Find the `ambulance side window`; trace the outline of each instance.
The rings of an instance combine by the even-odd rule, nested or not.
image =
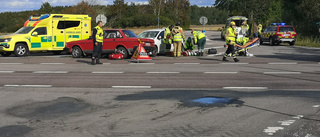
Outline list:
[[[78,27],[80,25],[80,21],[59,21],[59,22],[57,26],[58,29],[65,29],[74,27]]]
[[[47,28],[45,27],[40,27],[36,29],[32,32],[37,32],[39,36],[40,35],[47,35]]]

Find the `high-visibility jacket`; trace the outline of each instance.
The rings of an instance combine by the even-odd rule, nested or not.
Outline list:
[[[242,25],[241,28],[242,29],[246,27],[248,32],[249,30],[249,25],[248,24],[246,25]]]
[[[193,33],[195,44],[197,44],[197,41],[201,39],[206,37],[205,34],[201,33],[203,32],[197,31],[193,31]]]
[[[183,41],[184,37],[183,30],[180,26],[175,26],[173,29],[173,35],[174,33],[173,41]]]
[[[95,37],[97,42],[103,42],[103,31],[101,27],[97,26],[94,28],[98,31],[97,32]]]
[[[171,44],[172,42],[172,34],[169,28],[166,28],[165,31],[164,39],[163,40],[165,44]]]
[[[190,38],[189,36],[187,41],[186,39],[185,46],[184,48],[186,49],[190,49],[193,50],[195,47],[192,42],[191,36]]]
[[[234,45],[235,43],[236,37],[235,30],[231,27],[230,27],[226,30],[228,31],[228,35],[226,37],[226,43],[229,45]]]
[[[261,33],[261,32],[263,28],[264,27],[260,24],[259,23],[258,28],[259,33]]]

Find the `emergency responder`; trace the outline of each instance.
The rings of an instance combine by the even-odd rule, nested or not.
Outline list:
[[[102,28],[103,24],[102,21],[98,21],[98,25],[93,29],[92,39],[93,37],[93,51],[92,60],[91,64],[93,65],[98,64],[104,64],[102,63],[101,63],[99,59],[101,58],[102,49],[103,45],[103,35],[104,37]]]
[[[190,37],[189,36],[185,43],[185,48],[184,46],[185,51],[189,51],[187,50],[191,51],[194,50],[195,47],[192,42],[192,38]]]
[[[196,44],[198,45],[199,56],[203,56],[204,48],[204,47],[206,43],[206,38],[205,34],[199,31],[196,31],[192,30],[191,33],[193,35],[195,43]]]
[[[230,27],[228,27],[228,28],[225,35],[226,41],[226,45],[227,43],[228,47],[224,55],[223,60],[224,61],[229,61],[225,58],[229,55],[228,54],[232,53],[233,58],[235,62],[238,62],[239,61],[236,57],[234,46],[236,40],[237,34],[235,29],[236,25],[237,24],[233,21],[230,22]]]
[[[174,45],[174,57],[180,57],[181,55],[181,49],[182,43],[185,38],[183,30],[180,26],[180,22],[177,22],[176,25],[172,30]]]
[[[164,38],[163,40],[166,45],[165,52],[167,55],[169,54],[171,50],[171,46],[173,38],[173,36],[171,32],[174,26],[172,25],[171,25],[165,29],[165,33]]]
[[[262,24],[259,22],[258,21],[259,26],[258,24],[258,28],[259,36],[260,36],[263,28]]]
[[[248,36],[249,34],[248,35],[249,29],[249,24],[248,26],[247,21],[243,21],[241,28],[241,31],[244,36]]]

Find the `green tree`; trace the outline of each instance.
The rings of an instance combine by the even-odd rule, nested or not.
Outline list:
[[[39,13],[41,14],[48,13],[52,13],[53,11],[53,9],[49,2],[44,2],[41,6],[40,10],[39,8]]]

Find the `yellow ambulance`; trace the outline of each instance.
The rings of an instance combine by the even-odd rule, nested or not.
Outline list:
[[[32,16],[25,22],[24,27],[21,28],[13,34],[4,36],[0,36],[0,54],[3,56],[10,56],[13,52],[17,57],[26,56],[30,53],[28,52],[41,51],[51,51],[55,54],[60,54],[64,50],[66,42],[74,41],[84,39],[88,39],[91,34],[91,15],[59,14],[45,14],[35,16],[37,15]]]

